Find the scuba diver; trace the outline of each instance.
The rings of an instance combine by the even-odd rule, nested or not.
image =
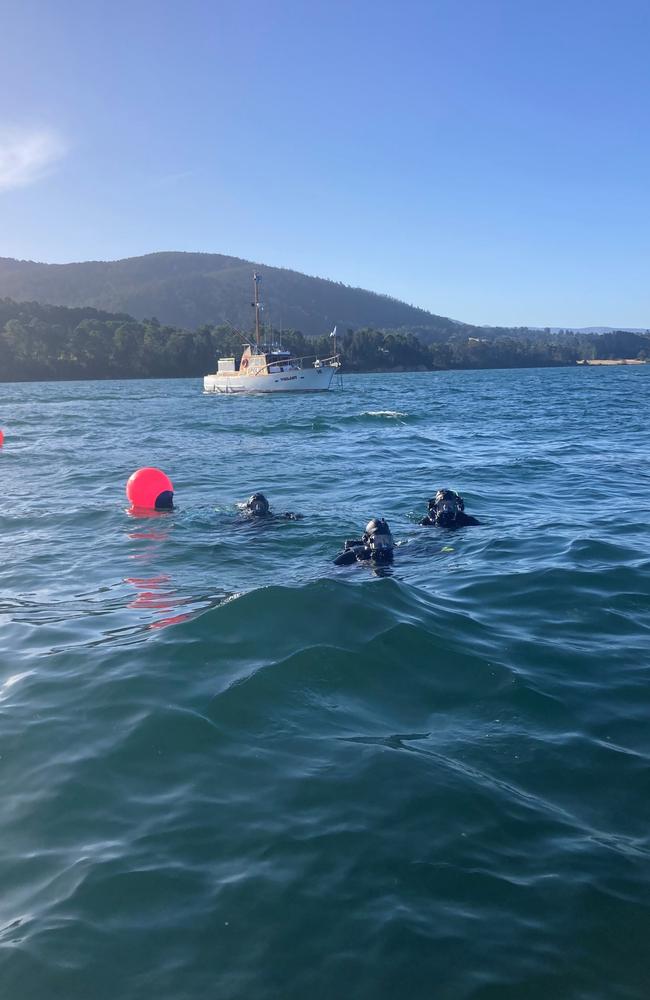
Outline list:
[[[457,492],[447,489],[439,489],[434,498],[428,500],[428,514],[418,523],[422,525],[435,526],[452,529],[464,526],[473,526],[481,524],[478,519],[464,513],[464,500]]]
[[[291,520],[298,520],[303,518],[302,514],[291,512],[285,512],[280,514],[276,514],[271,511],[269,503],[266,497],[260,492],[256,492],[243,504],[239,505],[246,516],[253,518],[279,518]]]
[[[343,551],[338,554],[334,561],[335,565],[350,565],[356,562],[370,562],[374,564],[385,565],[392,562],[394,544],[391,532],[387,521],[382,518],[374,518],[368,522],[361,539],[349,539],[345,541]]]

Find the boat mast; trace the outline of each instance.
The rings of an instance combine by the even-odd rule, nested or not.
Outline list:
[[[260,341],[260,313],[259,290],[259,283],[261,280],[261,276],[255,271],[253,275],[254,287],[254,300],[253,305],[255,309],[255,332],[256,346],[259,353]]]

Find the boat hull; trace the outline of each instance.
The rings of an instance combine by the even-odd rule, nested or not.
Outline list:
[[[281,372],[255,375],[233,374],[213,374],[204,376],[204,392],[226,394],[327,391],[331,388],[336,368],[329,365],[324,365],[318,368],[285,370]]]

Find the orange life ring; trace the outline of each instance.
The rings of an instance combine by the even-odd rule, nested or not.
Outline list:
[[[243,358],[241,362],[241,366],[243,370],[244,369],[247,368],[248,364],[249,363],[247,358]]]

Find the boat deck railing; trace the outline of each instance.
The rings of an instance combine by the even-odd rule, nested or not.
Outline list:
[[[306,356],[273,360],[264,365],[257,368],[253,374],[258,375],[269,374],[270,367],[274,365],[283,368],[290,366],[302,368],[302,363],[311,360],[318,363],[318,367],[340,367],[340,354],[335,354],[323,359],[315,355],[310,355]]]

